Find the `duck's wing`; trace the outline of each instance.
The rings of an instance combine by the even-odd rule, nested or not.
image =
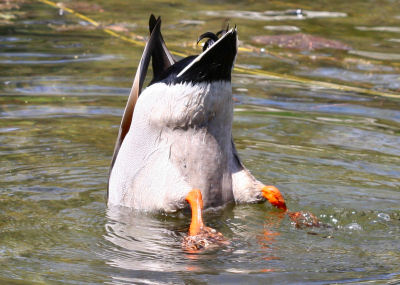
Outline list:
[[[112,160],[109,174],[111,174],[112,169],[123,141],[130,128],[135,106],[142,89],[146,76],[150,60],[152,57],[153,72],[155,76],[160,74],[175,62],[171,54],[167,49],[160,31],[161,25],[161,18],[156,19],[152,14],[149,20],[150,37],[145,47],[140,61],[137,70],[121,122],[119,131],[112,158]]]

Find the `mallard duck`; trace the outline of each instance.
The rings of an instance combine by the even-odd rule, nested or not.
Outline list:
[[[285,201],[279,190],[273,186],[268,186],[257,180],[241,162],[232,137],[233,105],[231,79],[231,74],[237,53],[237,27],[223,30],[215,34],[209,32],[200,36],[199,40],[207,39],[203,47],[203,52],[195,56],[189,56],[177,61],[168,50],[161,34],[161,19],[151,15],[149,22],[150,37],[144,49],[122,119],[110,169],[108,189],[108,205],[118,205],[145,211],[174,212],[190,206],[192,211],[192,219],[188,235],[194,236],[209,230],[204,225],[202,217],[203,208],[217,207],[232,203],[251,203],[268,201],[277,208],[287,211]],[[142,91],[150,60],[152,60],[153,78],[147,87]]]

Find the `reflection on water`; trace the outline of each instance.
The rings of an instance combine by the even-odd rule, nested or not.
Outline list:
[[[288,218],[266,204],[232,206],[205,212],[206,224],[220,231],[231,242],[227,246],[203,252],[193,253],[182,251],[181,242],[189,227],[190,215],[184,212],[171,215],[140,213],[124,208],[107,208],[104,200],[109,163],[124,106],[141,49],[115,39],[68,14],[35,2],[19,1],[21,8],[1,11],[15,16],[0,22],[0,260],[0,284],[52,284],[65,283],[88,284],[204,284],[373,283],[399,282],[400,276],[400,108],[398,100],[323,88],[281,80],[235,73],[233,79],[235,106],[234,137],[242,160],[261,181],[280,187],[292,211],[312,211],[327,227],[297,229]],[[164,17],[163,29],[167,43],[173,48],[195,53],[193,42],[204,30],[214,31],[225,25],[224,18],[229,16],[238,25],[241,44],[250,45],[252,36],[277,35],[299,29],[303,33],[339,40],[353,47],[352,51],[308,51],[267,48],[270,54],[240,53],[237,64],[289,74],[395,92],[399,91],[398,41],[395,37],[399,11],[396,5],[357,1],[344,8],[340,3],[298,2],[207,3],[177,2],[170,6],[150,1],[127,6],[123,1],[78,4],[102,24],[129,27],[139,35],[146,35],[148,15],[151,11]]]
[[[355,28],[361,31],[374,31],[391,32],[400,33],[400,27],[387,27],[383,26],[375,27],[369,27],[359,26]]]
[[[268,25],[263,27],[265,28],[263,29],[274,31],[288,31],[293,32],[300,31],[300,29],[299,28],[295,26],[280,25],[272,26]]]
[[[358,72],[348,71],[344,69],[334,68],[317,68],[307,75],[313,76],[330,78],[337,79],[346,82],[363,82],[367,83],[372,84],[377,88],[384,88],[396,90],[400,90],[400,77],[395,73],[371,74],[369,70],[365,73]],[[398,54],[399,58],[400,60],[400,54]],[[387,54],[384,56],[388,56]]]
[[[115,59],[115,56],[109,55],[92,55],[88,54],[78,55],[52,54],[30,53],[0,53],[0,64],[17,64],[15,65],[24,64],[64,64],[77,62],[96,61],[102,61],[111,60]]]
[[[233,11],[229,10],[217,11],[205,11],[204,13],[208,16],[213,16],[233,18],[240,18],[248,20],[271,21],[297,20],[303,20],[315,18],[331,18],[346,17],[348,14],[339,12],[319,11],[311,11],[299,9],[295,9],[295,10],[275,11],[253,12],[255,11]]]
[[[178,271],[185,270],[184,266],[179,266],[182,260],[182,251],[180,247],[181,235],[180,236],[177,228],[174,232],[173,227],[177,225],[168,221],[168,217],[156,217],[142,213],[136,213],[127,209],[120,209],[116,207],[107,210],[108,221],[105,226],[107,233],[104,238],[113,244],[113,253],[109,255],[108,263],[113,266],[125,269],[132,270],[163,272]],[[184,226],[181,230],[187,229]]]

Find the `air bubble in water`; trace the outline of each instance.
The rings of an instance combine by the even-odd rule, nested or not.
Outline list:
[[[386,221],[390,221],[391,219],[389,215],[385,213],[379,213],[377,216],[381,219]]]
[[[361,231],[362,229],[362,228],[359,224],[355,223],[351,223],[347,225],[346,228],[352,231]]]

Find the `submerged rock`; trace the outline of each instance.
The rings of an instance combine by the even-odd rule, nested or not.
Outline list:
[[[297,34],[281,35],[272,35],[258,36],[252,37],[253,42],[260,44],[282,47],[283,48],[291,48],[303,50],[312,50],[329,48],[333,49],[348,50],[352,48],[348,45],[336,40],[332,40],[317,36],[301,33],[295,33]]]

